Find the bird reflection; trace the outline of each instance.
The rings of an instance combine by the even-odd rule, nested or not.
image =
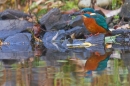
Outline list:
[[[87,60],[85,64],[84,69],[85,72],[92,71],[100,71],[106,68],[107,67],[107,63],[109,59],[111,52],[108,52],[103,55],[100,55],[92,54]]]

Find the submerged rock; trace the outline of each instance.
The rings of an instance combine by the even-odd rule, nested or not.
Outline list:
[[[0,55],[0,59],[26,59],[30,57],[33,57],[34,56],[34,52],[32,52],[32,48],[30,43],[31,39],[31,34],[29,33],[19,33],[12,36],[9,36],[9,37],[5,39],[4,43],[9,43],[7,45],[3,45],[1,46]]]
[[[31,48],[31,43],[30,45],[31,38],[31,34],[27,33],[19,33],[12,36],[9,36],[9,37],[5,39],[4,43],[8,43],[8,45],[4,45],[0,48],[2,48],[2,52],[19,52],[24,51],[25,52],[32,51]]]
[[[0,30],[0,39],[4,39],[8,37],[9,36],[11,36],[17,33],[19,33],[23,31],[33,27],[33,23],[23,20],[3,20],[1,21],[0,22],[1,25]]]
[[[93,45],[89,46],[84,46],[86,50],[93,52],[98,52],[102,55],[106,54],[105,53],[105,52],[104,48],[105,50],[104,45],[104,41],[105,35],[104,34],[100,34],[97,36],[93,36],[89,37],[84,41],[83,41],[76,39],[73,40],[73,44],[81,44],[82,46],[82,43],[90,43]]]
[[[31,57],[34,57],[34,52],[27,52],[23,51],[25,52],[18,51],[12,52],[8,52],[4,51],[6,52],[0,52],[0,60],[3,59],[10,59],[8,60],[14,59],[18,59],[16,60],[23,59],[27,59]]]
[[[65,52],[66,51],[66,47],[65,46],[67,42],[66,40],[65,42],[65,39],[66,35],[64,30],[58,30],[60,31],[46,32],[42,40],[44,45],[47,49],[58,50],[56,51]],[[64,41],[63,42],[63,40],[64,40]]]

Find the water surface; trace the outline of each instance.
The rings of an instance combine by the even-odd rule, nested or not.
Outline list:
[[[45,49],[44,46],[41,50],[41,48],[37,48],[32,51],[28,52],[17,52],[13,53],[7,52],[1,52],[0,71],[0,86],[129,86],[130,84],[130,68],[129,63],[130,65],[129,59],[130,61],[130,55],[129,51],[124,49],[124,50],[116,48],[107,49],[106,48],[102,54],[103,55],[98,55],[98,53],[84,49],[73,49],[69,51],[65,52],[61,52]],[[99,51],[100,53],[103,51]]]

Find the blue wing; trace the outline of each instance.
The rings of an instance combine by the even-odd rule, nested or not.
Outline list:
[[[107,66],[107,62],[108,62],[110,56],[107,56],[103,61],[99,62],[99,64],[96,70],[96,71],[100,71],[104,70]]]
[[[108,26],[106,22],[106,19],[101,15],[97,13],[94,14],[96,15],[92,15],[90,14],[92,17],[93,18],[95,19],[96,23],[108,31],[109,31]]]

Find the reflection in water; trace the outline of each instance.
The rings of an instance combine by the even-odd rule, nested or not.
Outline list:
[[[126,54],[121,54],[124,53],[120,50],[116,49],[114,51],[108,52],[102,55],[98,56],[89,51],[85,50],[84,49],[75,53],[71,50],[71,52],[61,53],[60,53],[56,51],[46,51],[44,55],[41,55],[40,49],[38,47],[34,56],[35,57],[29,57],[26,59],[7,60],[1,60],[0,65],[0,86],[105,86],[103,85],[110,86],[128,86],[130,85],[130,81],[129,66],[129,52],[126,52]]]
[[[100,70],[98,71],[105,69],[107,66],[107,61],[109,60],[110,54],[111,53],[106,53],[103,55],[98,55],[100,56],[93,54],[87,59],[87,60],[85,64],[85,71],[89,71]]]

